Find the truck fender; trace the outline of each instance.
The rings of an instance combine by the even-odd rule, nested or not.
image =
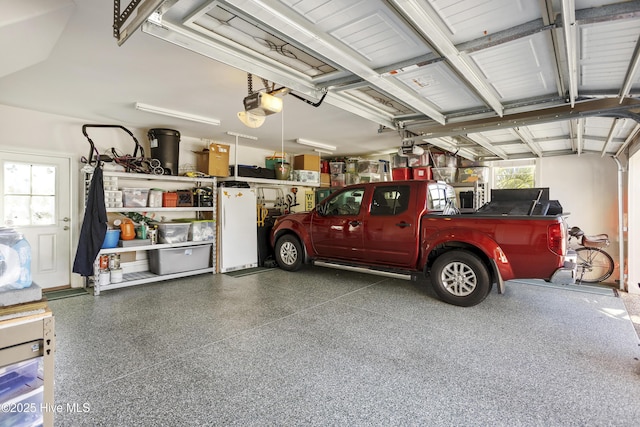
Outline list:
[[[306,228],[298,223],[298,222],[286,219],[278,224],[278,229],[276,233],[273,237],[271,242],[271,246],[275,248],[275,244],[279,237],[285,234],[292,234],[296,236],[301,243],[304,249],[304,262],[307,263],[309,259],[309,254],[314,253],[308,242],[312,241],[311,240],[308,235]]]
[[[490,268],[498,284],[500,291],[504,292],[504,280],[508,280],[515,277],[510,263],[506,255],[498,243],[485,233],[467,228],[452,228],[440,230],[428,236],[423,243],[424,253],[424,262],[425,268],[431,260],[432,255],[436,249],[463,248],[467,248],[484,257],[489,263],[488,267]]]

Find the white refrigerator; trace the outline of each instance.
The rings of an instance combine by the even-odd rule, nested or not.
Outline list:
[[[221,273],[249,268],[258,267],[257,219],[256,215],[257,209],[257,200],[255,189],[247,188],[238,188],[220,187],[218,197],[219,216],[218,214],[220,235],[219,242],[219,264]]]

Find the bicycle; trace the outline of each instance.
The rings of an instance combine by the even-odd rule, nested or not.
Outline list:
[[[577,254],[577,277],[578,283],[584,282],[589,283],[598,283],[604,281],[612,275],[614,268],[614,262],[611,256],[601,248],[609,246],[610,242],[607,234],[587,235],[578,227],[572,227],[568,230],[569,238],[569,242],[573,238],[581,246],[574,249]]]

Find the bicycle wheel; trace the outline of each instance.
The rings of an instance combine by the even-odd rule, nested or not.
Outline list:
[[[577,278],[580,282],[595,283],[601,282],[610,277],[614,269],[614,262],[611,256],[606,252],[597,248],[589,248],[584,247],[576,249],[578,267]]]

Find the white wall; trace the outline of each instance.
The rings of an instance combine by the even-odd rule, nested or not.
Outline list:
[[[579,156],[569,156],[547,157],[538,160],[536,183],[537,187],[550,187],[550,198],[559,200],[563,207],[563,211],[571,213],[567,218],[568,226],[578,226],[588,234],[608,233],[612,245],[605,249],[616,261],[616,269],[609,281],[619,280],[618,243],[618,170],[616,162],[611,157],[602,157],[598,154],[584,154]]]

